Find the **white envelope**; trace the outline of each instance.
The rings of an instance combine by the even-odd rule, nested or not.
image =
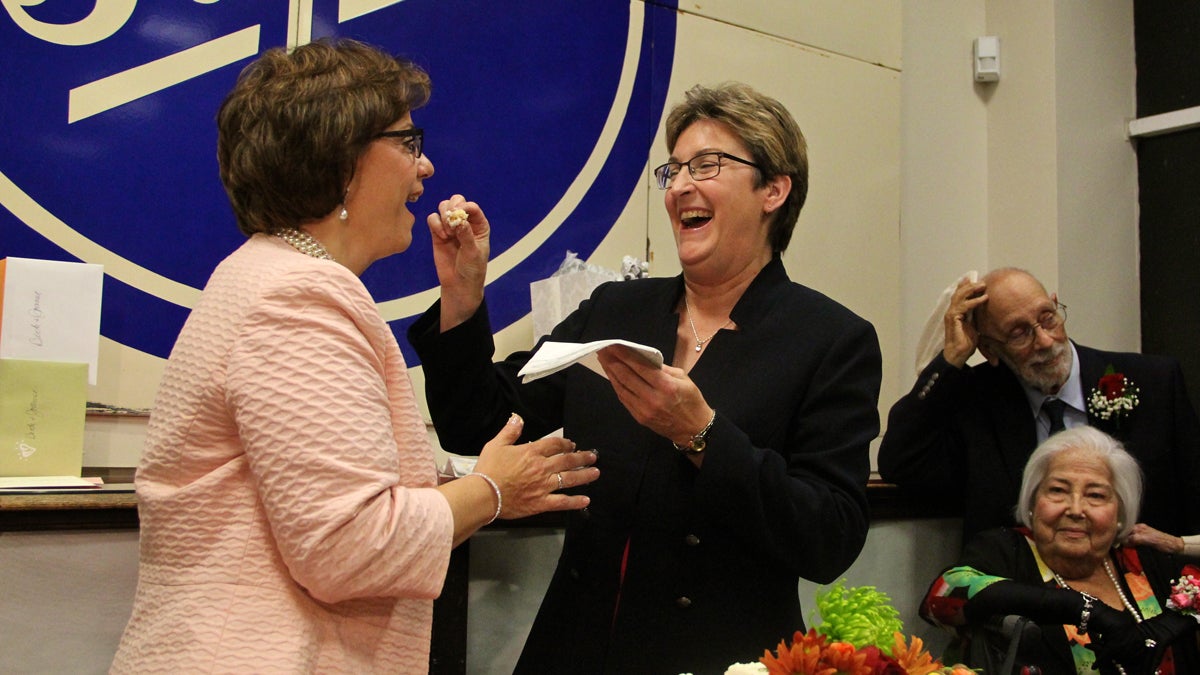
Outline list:
[[[0,261],[0,357],[36,361],[88,363],[88,383],[96,384],[99,343],[103,272],[103,265],[9,257]]]
[[[583,365],[602,376],[606,376],[595,353],[609,345],[622,345],[643,354],[649,363],[655,367],[662,367],[663,357],[659,349],[620,339],[611,339],[582,343],[570,343],[545,341],[518,373],[522,378],[522,383],[527,383],[555,373],[576,363]]]

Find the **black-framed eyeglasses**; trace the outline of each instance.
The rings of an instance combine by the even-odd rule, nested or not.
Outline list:
[[[697,155],[686,162],[668,162],[654,169],[653,173],[656,179],[656,184],[659,189],[665,189],[669,188],[673,180],[686,165],[691,177],[694,181],[707,180],[719,175],[723,160],[729,160],[756,168],[761,168],[756,163],[724,152],[706,152]]]
[[[1047,310],[1041,313],[1036,323],[1014,328],[1008,335],[1002,338],[986,336],[996,341],[1003,343],[1016,350],[1024,349],[1032,344],[1039,328],[1045,333],[1053,335],[1064,325],[1067,317],[1067,307],[1063,304],[1056,301],[1054,310]]]
[[[403,143],[416,160],[422,156],[423,142],[423,136],[424,132],[422,128],[413,127],[407,129],[379,132],[372,138],[396,138],[401,139]]]

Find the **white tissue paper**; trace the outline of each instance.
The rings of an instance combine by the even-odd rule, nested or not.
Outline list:
[[[590,296],[591,292],[602,283],[648,276],[648,264],[630,256],[624,256],[621,272],[586,263],[578,258],[576,253],[568,251],[563,262],[551,277],[530,283],[532,323],[535,342],[550,333],[553,328]]]
[[[551,341],[544,342],[519,372],[524,384],[555,373],[577,363],[581,364],[603,377],[607,377],[595,353],[610,345],[622,345],[641,355],[647,364],[655,368],[661,368],[663,364],[663,356],[658,349],[620,339],[610,339],[583,343],[567,343]]]
[[[915,368],[917,374],[923,371],[938,353],[943,351],[945,344],[945,331],[944,318],[956,289],[962,279],[968,279],[973,283],[978,281],[979,276],[977,270],[969,270],[944,289],[941,294],[926,322],[917,345]],[[976,352],[968,361],[968,365],[974,365],[982,361],[982,357]]]

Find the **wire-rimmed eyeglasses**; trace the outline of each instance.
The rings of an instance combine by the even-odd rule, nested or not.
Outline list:
[[[1005,344],[1011,348],[1017,350],[1025,349],[1033,343],[1038,328],[1054,337],[1065,323],[1067,316],[1067,307],[1063,304],[1055,301],[1055,309],[1045,311],[1040,314],[1036,323],[1017,327],[1009,331],[1008,335],[1002,338],[998,337],[987,336],[994,340]]]
[[[669,188],[673,180],[686,165],[691,177],[694,181],[707,180],[719,175],[723,160],[727,159],[756,168],[761,168],[756,163],[727,153],[718,151],[698,154],[686,162],[668,162],[654,169],[653,174],[656,180],[656,184],[659,189],[665,189]]]
[[[419,159],[422,155],[423,143],[423,128],[413,127],[407,129],[379,132],[372,138],[395,138],[402,139],[402,142],[415,159]]]

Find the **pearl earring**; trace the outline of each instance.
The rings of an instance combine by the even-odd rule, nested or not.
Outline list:
[[[345,206],[343,205],[340,211],[338,216],[340,221],[346,221],[348,218],[348,212]]]

